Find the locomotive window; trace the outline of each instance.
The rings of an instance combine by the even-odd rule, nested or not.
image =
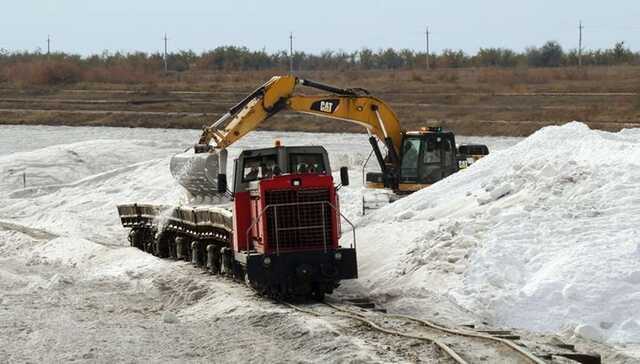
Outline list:
[[[290,154],[289,157],[290,169],[290,173],[326,173],[326,168],[324,164],[324,159],[322,154]]]
[[[277,167],[277,159],[276,155],[268,155],[264,156],[260,156],[248,158],[244,158],[243,173],[243,182],[248,182],[260,179],[269,178],[273,176],[275,167]]]

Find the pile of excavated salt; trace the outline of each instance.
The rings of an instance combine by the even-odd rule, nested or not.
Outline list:
[[[0,156],[0,171],[2,175],[0,182],[0,192],[13,190],[24,187],[24,182],[28,188],[65,184],[103,172],[156,158],[164,158],[173,151],[177,150],[175,143],[144,140],[94,140],[67,144],[62,144],[50,146],[25,152],[18,152]],[[27,181],[22,181],[23,173]]]
[[[380,210],[359,222],[361,275],[365,287],[381,298],[414,301],[433,293],[441,294],[499,324],[542,331],[574,330],[574,334],[601,341],[635,343],[640,341],[640,130],[629,130],[613,133],[590,130],[585,124],[574,122],[558,127],[546,127],[513,147],[495,153],[481,160],[470,168]]]
[[[164,202],[177,201],[182,193],[172,180],[167,168],[168,156],[178,150],[180,144],[174,141],[160,142],[145,140],[95,140],[54,145],[39,149],[0,156],[0,217],[33,228],[44,229],[54,234],[87,238],[95,241],[113,244],[114,236],[125,242],[126,232],[119,225],[116,204],[140,199]],[[21,175],[25,171],[27,188],[23,188]]]

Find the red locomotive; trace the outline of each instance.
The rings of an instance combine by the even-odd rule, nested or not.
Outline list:
[[[131,244],[159,256],[187,259],[215,273],[226,274],[245,281],[261,293],[278,297],[311,296],[319,299],[336,288],[341,280],[357,278],[357,265],[355,245],[355,231],[351,225],[353,239],[350,247],[341,247],[339,243],[341,232],[341,217],[336,187],[334,183],[326,150],[321,146],[299,147],[278,147],[243,151],[235,162],[234,170],[232,219],[228,210],[214,206],[170,207],[134,204],[117,206],[123,225],[132,228],[130,235]],[[226,175],[219,175],[217,183],[218,194],[227,192]],[[342,186],[348,185],[347,169],[343,167],[340,172]]]

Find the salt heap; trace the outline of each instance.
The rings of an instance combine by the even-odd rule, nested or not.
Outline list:
[[[171,155],[176,149],[174,144],[140,140],[93,140],[69,144],[56,145],[27,152],[14,153],[0,157],[0,172],[21,168],[27,171],[27,189],[20,188],[22,182],[7,178],[0,182],[0,217],[31,228],[42,229],[54,234],[86,239],[111,245],[126,243],[127,230],[121,227],[116,208],[117,204],[135,201],[165,203],[179,202],[182,194],[180,187],[176,185],[167,168],[169,161],[167,155]]]
[[[612,343],[639,343],[640,336],[640,130],[635,129],[612,133],[590,130],[585,124],[574,122],[563,125],[544,128],[511,148],[494,153],[461,172],[378,211],[360,222],[358,239],[362,281],[372,294],[382,298],[415,301],[438,294],[501,325],[548,332],[573,330],[576,335]]]

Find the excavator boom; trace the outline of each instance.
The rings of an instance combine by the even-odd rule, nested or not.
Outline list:
[[[368,94],[364,89],[342,89],[320,83],[291,76],[275,76],[241,101],[210,126],[204,129],[198,143],[193,150],[176,156],[171,160],[171,171],[177,181],[193,194],[199,196],[216,194],[217,188],[217,173],[226,174],[226,149],[248,133],[258,128],[261,123],[282,110],[287,110],[355,123],[364,127],[371,136],[370,141],[375,151],[378,143],[373,136],[384,143],[388,151],[386,159],[377,149],[376,156],[383,171],[396,169],[400,162],[399,155],[402,142],[402,132],[399,121],[391,108],[381,100]],[[297,85],[318,89],[329,93],[324,95],[311,95],[295,94]]]
[[[397,152],[401,146],[402,138],[399,121],[392,109],[381,100],[367,94],[361,95],[367,91],[360,89],[341,89],[313,81],[301,79],[291,76],[275,76],[227,112],[224,116],[211,126],[205,129],[199,142],[206,145],[215,140],[215,148],[225,149],[248,133],[254,130],[264,121],[276,113],[285,109],[293,111],[342,120],[362,125],[381,140],[391,138]],[[327,95],[314,96],[294,94],[297,84],[330,92],[332,93]],[[220,124],[229,118],[233,118],[224,128],[220,128]]]

